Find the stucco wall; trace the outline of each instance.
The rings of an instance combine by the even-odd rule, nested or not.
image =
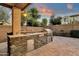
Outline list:
[[[75,30],[79,30],[79,24],[72,24],[74,25],[70,24],[65,24],[67,25],[53,25],[48,28],[52,27],[51,28],[53,31],[54,32],[60,33],[61,32],[69,33],[70,31],[70,30],[74,29]],[[0,24],[0,42],[6,41],[7,37],[7,33],[12,31],[12,30],[11,26],[1,26]],[[27,32],[31,32],[29,31],[34,32],[38,32],[43,30],[45,28],[39,27],[24,27],[26,26],[22,27],[22,31]]]
[[[11,32],[12,31],[12,27],[10,26],[4,25],[0,25],[0,42],[2,42],[6,41],[7,37],[7,33]],[[38,32],[43,30],[43,28],[41,27],[27,27],[25,26],[21,28],[23,30],[21,31],[27,32],[31,32],[29,31],[34,32]]]
[[[0,24],[0,42],[6,41],[7,37],[7,33],[10,32],[11,32],[12,28],[11,30],[11,26],[1,26]]]
[[[72,30],[79,30],[79,24],[67,24],[63,25],[53,25],[49,27],[53,30],[53,32],[59,33],[64,32],[64,33],[68,33]]]

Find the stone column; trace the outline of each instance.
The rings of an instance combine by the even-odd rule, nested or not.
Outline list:
[[[12,10],[12,29],[13,35],[18,34],[20,34],[21,28],[21,24],[20,26],[21,22],[21,9],[17,8],[18,7],[13,7]]]

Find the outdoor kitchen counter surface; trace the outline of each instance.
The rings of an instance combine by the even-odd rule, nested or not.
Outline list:
[[[28,33],[24,34],[12,35],[7,35],[12,38],[13,37],[18,37],[27,36],[38,35],[43,35],[47,33],[48,32],[41,32],[37,33]]]

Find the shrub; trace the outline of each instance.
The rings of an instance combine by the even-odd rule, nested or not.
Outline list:
[[[33,20],[27,20],[27,26],[32,26],[32,24]]]
[[[43,20],[42,18],[42,21],[41,25],[43,26],[47,26],[47,19],[45,17]]]
[[[39,26],[40,26],[40,25],[39,21],[31,19],[32,20],[27,20],[27,26],[37,26],[35,27]]]
[[[79,38],[79,30],[71,30],[70,33],[71,37],[74,37]]]
[[[61,21],[62,17],[58,17],[56,18],[52,17],[50,20],[50,23],[54,25],[60,25],[61,23]]]
[[[40,27],[39,21],[35,20],[34,19],[32,26],[38,27],[39,25]]]

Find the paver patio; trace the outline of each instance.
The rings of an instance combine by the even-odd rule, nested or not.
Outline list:
[[[44,46],[33,51],[26,54],[26,55],[37,56],[54,56],[52,55],[57,56],[63,56],[61,55],[65,56],[69,56],[73,55],[76,56],[74,55],[79,55],[79,39],[75,38],[64,37],[54,36],[53,41],[54,39],[54,41]]]
[[[42,47],[27,53],[26,54],[26,55],[31,56],[73,56],[71,55],[75,56],[79,56],[79,39],[77,38],[61,37],[59,36],[54,36],[53,40],[54,41],[44,46],[42,46]],[[7,47],[7,43],[5,42],[6,43],[1,43],[0,46],[0,51],[1,53],[2,50],[2,54],[0,53],[0,55],[1,55],[5,54],[3,55],[6,55]]]

